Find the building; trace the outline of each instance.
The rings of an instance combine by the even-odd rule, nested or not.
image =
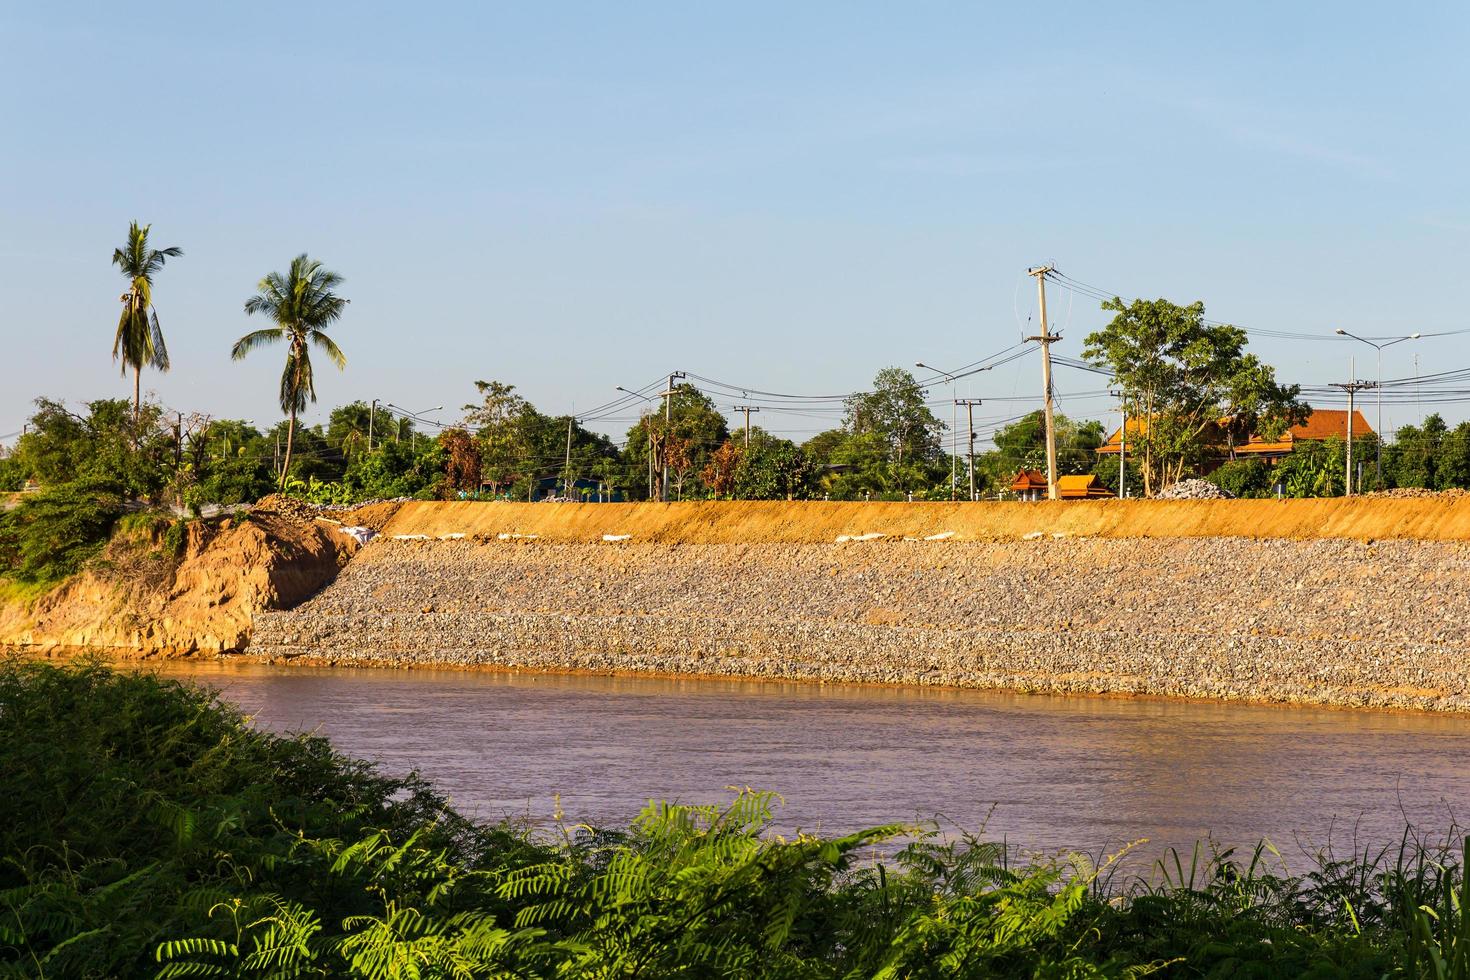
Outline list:
[[[1022,500],[1034,501],[1048,498],[1048,488],[1046,476],[1038,470],[1030,469],[1022,469],[1016,476],[1009,489]]]
[[[1116,496],[1092,474],[1058,476],[1057,482],[1058,498],[1067,500],[1112,497]],[[1038,470],[1024,469],[1017,474],[1009,489],[1023,500],[1034,501],[1048,498],[1047,477]]]
[[[1117,495],[1101,483],[1095,474],[1059,476],[1057,481],[1058,497],[1063,500],[1097,498],[1111,498]]]
[[[1215,426],[1208,434],[1215,450],[1209,470],[1232,458],[1241,459],[1252,458],[1274,463],[1290,455],[1299,442],[1320,441],[1335,438],[1346,441],[1348,433],[1348,412],[1344,410],[1313,410],[1306,421],[1289,429],[1279,439],[1268,441],[1253,433],[1245,443],[1232,446],[1227,439],[1223,425]],[[1354,440],[1375,434],[1360,410],[1353,412],[1352,433]],[[1133,441],[1139,434],[1147,431],[1145,419],[1131,417],[1126,424],[1129,435],[1128,455],[1133,456]],[[1122,429],[1114,431],[1107,441],[1095,451],[1100,455],[1111,455],[1120,453]]]

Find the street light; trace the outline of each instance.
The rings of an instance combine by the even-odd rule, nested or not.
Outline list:
[[[957,419],[956,378],[953,373],[926,364],[921,361],[915,363],[916,367],[937,372],[949,381],[951,388],[952,417],[951,432],[951,501],[957,500]]]
[[[655,399],[649,396],[644,395],[638,392],[633,391],[622,386],[616,386],[616,390],[626,393],[650,402],[656,401]]]
[[[1377,439],[1376,482],[1381,489],[1382,483],[1382,448],[1384,436],[1383,431],[1382,399],[1383,385],[1382,348],[1406,341],[1419,339],[1421,335],[1418,331],[1409,335],[1378,342],[1368,339],[1338,328],[1335,334],[1357,340],[1375,348],[1377,356],[1378,379],[1377,386]]]
[[[951,386],[952,419],[951,430],[952,435],[951,446],[952,467],[951,480],[951,500],[957,499],[957,403],[955,384],[960,377],[990,370],[994,365],[989,365],[962,373],[950,372],[920,361],[915,363],[916,367],[936,372],[946,378]],[[971,458],[973,456],[973,444],[969,446]],[[973,437],[973,432],[966,435]]]

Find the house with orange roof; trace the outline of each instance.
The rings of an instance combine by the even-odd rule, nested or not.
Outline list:
[[[1074,499],[1107,498],[1116,497],[1115,493],[1100,482],[1096,474],[1060,475],[1057,480],[1059,499]]]
[[[1022,500],[1034,501],[1048,498],[1048,487],[1046,475],[1035,469],[1023,469],[1018,472],[1009,489]]]
[[[1094,474],[1058,475],[1057,486],[1059,499],[1084,499],[1116,496]],[[1035,469],[1023,469],[1017,474],[1009,489],[1023,500],[1034,501],[1048,498],[1047,480],[1044,473]]]
[[[1275,440],[1267,440],[1253,433],[1246,442],[1232,446],[1227,441],[1223,424],[1215,429],[1211,437],[1218,450],[1217,464],[1231,458],[1253,458],[1273,463],[1290,455],[1298,443],[1335,438],[1346,441],[1348,434],[1348,412],[1343,410],[1314,409],[1303,423],[1293,426]],[[1352,420],[1352,435],[1355,440],[1375,433],[1360,410],[1354,410]],[[1114,431],[1107,441],[1095,451],[1100,455],[1116,455],[1122,450],[1122,429]],[[1133,440],[1147,431],[1146,419],[1130,418],[1127,422],[1130,455]]]

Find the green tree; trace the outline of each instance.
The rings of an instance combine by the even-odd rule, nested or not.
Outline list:
[[[289,420],[285,454],[279,478],[283,487],[290,467],[297,416],[316,397],[309,346],[313,344],[322,349],[340,370],[345,368],[346,357],[324,330],[341,318],[348,300],[335,295],[334,290],[344,279],[303,253],[294,258],[285,274],[272,272],[258,283],[258,293],[245,301],[244,310],[247,315],[260,314],[275,322],[275,326],[251,332],[238,340],[232,348],[232,357],[240,361],[256,348],[283,341],[289,346],[279,389],[279,404]]]
[[[1205,478],[1237,498],[1267,497],[1272,495],[1274,486],[1281,474],[1277,470],[1258,459],[1241,459],[1225,462]]]
[[[1180,478],[1189,467],[1199,465],[1219,439],[1242,440],[1255,432],[1272,439],[1307,417],[1311,410],[1298,399],[1299,387],[1278,384],[1273,369],[1245,351],[1246,333],[1237,327],[1207,323],[1201,301],[1182,307],[1163,299],[1125,302],[1118,297],[1101,304],[1103,309],[1117,314],[1107,326],[1087,337],[1083,355],[1094,364],[1109,369],[1123,388],[1128,416],[1146,420],[1142,430],[1131,434],[1130,446],[1141,458],[1145,494]]]
[[[710,458],[729,437],[728,421],[709,397],[691,384],[679,384],[672,392],[667,420],[663,411],[647,415],[628,430],[623,456],[623,486],[631,491],[645,486],[651,453],[655,486],[652,497],[660,498],[666,451],[671,439],[679,440],[674,446],[682,446],[688,462],[687,472],[701,474]]]
[[[515,393],[515,386],[501,382],[477,380],[475,385],[482,398],[482,403],[465,405],[465,425],[476,431],[480,449],[482,479],[489,484],[493,493],[500,493],[512,486],[516,480],[530,469],[527,464],[532,453],[535,425],[535,410],[525,398]]]
[[[393,437],[397,430],[394,415],[384,406],[375,407],[364,401],[358,400],[334,408],[330,413],[325,434],[327,444],[347,459],[371,448],[369,444]]]
[[[153,277],[165,264],[167,258],[183,256],[180,247],[170,247],[159,250],[149,248],[148,239],[151,225],[141,226],[135,221],[130,224],[127,243],[113,252],[112,261],[129,281],[128,289],[120,298],[123,308],[118,324],[113,347],[113,359],[121,361],[124,375],[131,369],[134,374],[133,410],[136,418],[141,410],[141,370],[147,365],[165,373],[169,368],[169,357],[152,297]]]
[[[87,404],[85,414],[73,413],[60,402],[42,397],[12,455],[13,464],[26,477],[47,487],[86,480],[105,480],[119,485],[123,494],[134,499],[155,499],[173,473],[177,446],[173,433],[161,424],[161,411],[157,405],[143,402],[136,415],[127,399],[100,399]]]
[[[1440,447],[1449,429],[1440,414],[1434,413],[1425,418],[1421,426],[1406,425],[1399,429],[1396,443],[1385,452],[1385,468],[1395,486],[1431,488],[1436,486],[1436,471]]]
[[[345,495],[355,501],[401,498],[433,499],[439,496],[446,479],[448,455],[436,439],[418,439],[417,449],[411,440],[385,442],[371,453],[355,455],[342,478]]]
[[[851,396],[846,403],[845,428],[854,435],[876,435],[884,448],[889,466],[897,472],[907,462],[934,462],[940,454],[940,436],[942,425],[925,404],[926,393],[908,370],[892,367],[878,371],[871,391]]]
[[[788,499],[809,499],[815,487],[815,470],[804,452],[793,442],[757,430],[752,433],[750,445],[741,452],[734,473],[734,496],[739,499],[765,500]]]
[[[1435,484],[1439,489],[1470,488],[1470,422],[1461,422],[1452,430],[1445,433],[1440,442],[1435,469]]]
[[[886,367],[875,376],[873,390],[848,397],[842,430],[823,433],[806,443],[807,457],[820,475],[818,483],[837,498],[857,498],[871,493],[896,498],[911,492],[928,495],[948,473],[948,463],[940,449],[941,424],[925,404],[926,393],[907,370]]]

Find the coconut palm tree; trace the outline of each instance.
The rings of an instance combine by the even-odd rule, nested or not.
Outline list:
[[[251,332],[238,340],[232,348],[232,357],[239,361],[256,348],[280,341],[288,344],[285,368],[280,382],[279,405],[290,420],[285,456],[279,476],[279,486],[284,486],[291,459],[294,431],[298,414],[305,409],[308,401],[316,402],[309,345],[314,344],[322,349],[339,369],[345,368],[346,356],[323,330],[340,318],[348,301],[332,291],[344,281],[340,275],[326,269],[303,253],[292,260],[286,274],[272,272],[259,282],[257,294],[246,300],[244,308],[247,315],[261,314],[275,322],[275,326]]]
[[[183,251],[176,246],[154,251],[148,247],[148,237],[151,225],[141,226],[134,220],[130,225],[126,246],[114,250],[112,261],[129,280],[129,290],[119,297],[123,307],[117,329],[113,351],[114,360],[121,360],[124,376],[130,368],[134,373],[134,421],[139,418],[141,394],[141,370],[146,365],[165,372],[169,370],[169,358],[152,299],[153,275],[164,266],[167,257],[182,257]]]

